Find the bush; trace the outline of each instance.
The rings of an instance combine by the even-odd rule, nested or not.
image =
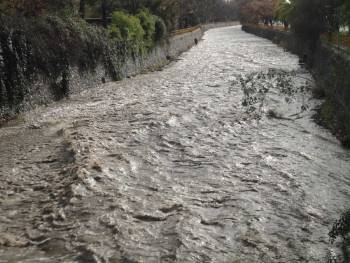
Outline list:
[[[350,249],[350,210],[348,210],[343,213],[339,220],[338,220],[334,223],[332,228],[329,234],[331,244],[334,244],[337,238],[341,237],[341,241],[337,246],[341,245],[340,246],[342,251],[342,255],[338,255],[333,252],[333,253],[332,257],[328,257],[328,261],[326,262],[345,262],[343,263],[349,262],[350,258],[350,253],[349,255]]]
[[[8,13],[6,14],[15,15],[36,16],[42,14],[43,11],[45,7],[45,4],[43,0],[33,0],[29,1],[21,0],[2,0],[2,4],[1,2],[0,7],[4,12]]]
[[[67,63],[71,65],[77,65],[82,71],[89,70],[93,70],[99,62],[103,61],[106,48],[108,44],[108,37],[102,29],[91,26],[84,21],[78,18],[62,18],[54,16],[46,16],[41,18],[28,20],[24,22],[26,26],[26,38],[32,45],[34,63],[38,65],[38,69],[47,75],[52,76],[61,71],[60,67]]]
[[[53,0],[1,0],[0,7],[0,11],[9,15],[17,15],[29,17],[38,16],[43,14],[52,13],[57,13],[66,12],[73,9],[72,1],[68,0],[59,0],[61,1]]]
[[[305,41],[310,45],[311,50],[315,49],[315,46],[321,34],[327,32],[331,38],[332,32],[338,32],[340,27],[341,23],[344,23],[344,17],[342,20],[342,16],[346,16],[346,11],[342,13],[342,8],[344,9],[346,7],[342,6],[343,1],[339,0],[310,0],[306,1],[302,0],[293,0],[292,3],[293,8],[292,8],[289,16],[292,28],[295,34],[299,37],[301,41]]]
[[[166,28],[165,24],[162,19],[156,16],[151,14],[147,9],[143,9],[135,16],[133,16],[121,11],[114,12],[112,16],[112,22],[108,29],[109,35],[111,38],[118,42],[124,42],[129,47],[129,51],[134,52],[142,53],[149,50],[154,46],[156,42],[162,40],[166,35]]]
[[[180,27],[183,28],[193,27],[199,25],[200,23],[200,21],[198,17],[195,13],[192,12],[187,14],[182,18],[182,21],[180,23]]]
[[[144,35],[144,43],[146,48],[149,48],[153,46],[155,37],[155,29],[156,17],[149,13],[150,12],[146,9],[145,9],[141,11],[136,15],[140,22],[145,34]]]
[[[329,236],[331,240],[332,244],[334,242],[336,238],[341,237],[345,240],[348,240],[349,242],[350,228],[350,210],[344,212],[340,218],[340,219],[335,222],[330,232],[329,231]]]
[[[145,33],[141,25],[140,21],[138,17],[132,16],[121,11],[115,11],[112,16],[112,22],[108,30],[111,37],[119,41],[123,41],[127,42],[135,48],[140,50],[143,46],[143,41]]]
[[[155,26],[155,41],[160,41],[166,37],[167,33],[167,28],[165,23],[161,18],[157,17],[156,19]]]
[[[310,44],[317,42],[319,37],[321,33],[325,31],[325,26],[323,16],[322,4],[320,0],[313,0],[305,1],[301,0],[297,0],[292,3],[294,3],[294,7],[290,15],[291,22],[292,28],[295,34],[303,40],[310,42]]]
[[[119,27],[116,27],[118,26],[113,24],[108,27],[108,31],[109,37],[117,41],[121,41],[120,42],[124,40]]]
[[[41,75],[51,87],[52,95],[58,99],[70,93],[70,67],[78,67],[81,72],[87,72],[94,71],[99,63],[105,65],[106,72],[114,79],[119,79],[120,68],[126,55],[125,45],[112,43],[104,29],[91,26],[79,18],[67,18],[63,19],[59,17],[47,16],[35,18],[0,16],[0,118],[5,117],[1,112],[17,113],[21,108],[21,104],[30,90],[34,81]]]

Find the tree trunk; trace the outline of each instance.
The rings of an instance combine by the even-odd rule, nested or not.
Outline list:
[[[102,18],[102,22],[104,27],[107,28],[107,5],[106,0],[102,0],[101,5]]]
[[[85,0],[80,0],[79,11],[80,16],[83,18],[85,18]]]

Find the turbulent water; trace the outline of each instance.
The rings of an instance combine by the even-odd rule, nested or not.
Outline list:
[[[312,117],[318,104],[308,93],[294,95],[289,100],[273,86],[253,113],[244,106],[245,87],[241,80],[260,72],[267,75],[270,70],[290,73],[293,86],[311,85],[311,76],[299,66],[297,57],[287,52],[268,41],[242,32],[239,26],[209,30],[200,43],[161,71],[150,73],[87,91],[62,102],[38,109],[0,129],[0,262],[229,262],[321,262],[330,246],[327,235],[334,220],[349,206],[350,192],[350,153],[342,148],[331,134],[314,123]],[[262,78],[256,77],[248,85],[259,90]]]

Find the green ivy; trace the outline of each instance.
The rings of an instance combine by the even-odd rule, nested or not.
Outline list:
[[[166,28],[165,24],[162,19],[156,16],[151,14],[147,9],[144,9],[134,16],[126,13],[122,11],[117,11],[113,13],[112,18],[112,22],[108,29],[109,36],[114,40],[118,42],[125,43],[128,48],[128,52],[134,53],[141,54],[150,50],[154,47],[156,43],[165,38],[166,34]]]

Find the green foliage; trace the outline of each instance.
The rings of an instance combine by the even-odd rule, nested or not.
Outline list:
[[[155,29],[156,17],[151,14],[150,13],[147,9],[143,9],[145,10],[140,11],[136,16],[139,20],[144,31],[144,44],[146,48],[150,48],[153,46],[155,37]]]
[[[181,18],[180,24],[181,28],[184,28],[196,26],[200,24],[200,20],[198,16],[194,13],[192,12],[188,14],[186,14],[186,15],[182,20]]]
[[[115,10],[124,10],[128,13],[135,15],[141,10],[148,9],[150,13],[160,17],[166,25],[169,31],[175,30],[184,27],[194,25],[201,23],[215,22],[219,21],[236,20],[238,15],[237,6],[239,1],[215,0],[135,0],[123,1],[109,0],[105,0],[106,6],[107,16],[110,16]],[[97,1],[98,0],[86,0],[86,13],[87,17],[91,16],[100,17],[101,13],[101,0]]]
[[[90,72],[95,70],[97,66],[102,63],[111,77],[119,80],[120,68],[126,55],[124,43],[112,43],[104,29],[91,26],[81,19],[75,18],[63,18],[52,16],[45,16],[38,18],[32,18],[0,16],[0,118],[3,111],[15,113],[19,111],[22,103],[32,84],[39,75],[44,77],[51,88],[52,95],[58,99],[69,94],[70,90],[70,72],[72,67],[78,67],[81,72]]]
[[[123,39],[120,29],[115,25],[113,24],[109,26],[108,29],[109,36],[113,39],[118,41],[122,41]]]
[[[333,109],[334,109],[334,105],[329,101],[328,100],[324,102],[321,108],[320,114],[321,114],[322,121],[324,122],[323,125],[329,128],[332,128],[330,127],[334,121],[334,117],[335,113]]]
[[[144,37],[144,41],[146,46],[146,48],[150,48],[154,46],[155,42],[161,41],[161,40],[165,38],[167,33],[167,29],[165,24],[163,20],[159,17],[151,14],[148,9],[142,9],[137,15],[137,16],[140,20],[140,21],[145,33]]]
[[[341,25],[346,25],[346,23],[350,22],[350,9],[347,8],[349,0],[310,0],[306,1],[302,0],[291,0],[291,3],[288,9],[288,4],[282,4],[277,12],[282,17],[287,16],[291,23],[292,29],[297,37],[304,41],[308,42],[309,46],[313,49],[321,34],[327,32],[331,36],[333,32],[338,32]]]
[[[282,21],[288,21],[290,18],[290,16],[293,11],[294,6],[293,3],[295,2],[289,2],[285,0],[279,0],[277,8],[275,11],[275,14],[276,18]]]
[[[7,7],[5,2],[0,2],[0,14],[4,14],[6,11]]]
[[[140,21],[137,17],[129,15],[121,11],[117,11],[113,13],[112,18],[112,25],[117,27],[119,30],[121,35],[124,40],[129,41],[141,42],[143,39],[145,33],[141,25]]]
[[[141,25],[139,18],[135,16],[133,16],[121,11],[115,11],[112,16],[112,22],[109,28],[109,35],[117,41],[124,42],[128,43],[133,50],[138,52],[142,51],[144,44],[143,42],[145,33]]]
[[[156,41],[160,41],[166,37],[167,33],[167,28],[165,23],[161,18],[157,17],[156,16],[155,27],[155,39]]]
[[[0,11],[8,15],[15,15],[20,16],[33,17],[41,15],[50,13],[50,14],[68,13],[68,12],[73,13],[73,2],[70,0],[59,0],[61,1],[53,0],[29,0],[31,1],[25,0],[1,0],[0,7]]]
[[[300,38],[309,42],[313,44],[317,42],[321,33],[325,31],[325,25],[323,17],[323,11],[320,7],[323,0],[310,0],[306,1],[302,0],[293,0],[294,7],[291,13],[290,17],[292,28],[295,34]]]
[[[60,63],[55,63],[58,61],[65,60],[71,64],[79,65],[82,70],[93,69],[102,58],[104,54],[104,50],[108,43],[106,34],[100,29],[89,25],[82,20],[75,18],[62,18],[54,16],[47,16],[40,19],[32,20],[27,23],[30,32],[35,32],[39,35],[27,36],[27,37],[31,43],[37,64],[42,65],[40,68],[46,75],[54,74],[54,72],[60,72],[59,67]]]
[[[122,42],[126,43],[129,47],[129,51],[138,53],[142,53],[149,50],[154,46],[156,41],[159,41],[166,36],[166,27],[164,23],[160,18],[156,16],[151,14],[148,10],[144,9],[134,16],[121,11],[114,12],[112,16],[112,22],[108,29],[109,35],[111,38],[118,42]]]
[[[200,23],[216,22],[221,21],[233,20],[237,19],[238,14],[237,10],[238,0],[233,1],[221,0],[154,0],[130,0],[126,1],[110,0],[0,0],[0,12],[5,12],[12,15],[37,16],[44,14],[51,14],[60,15],[60,13],[71,13],[77,15],[79,14],[87,18],[94,18],[109,17],[117,10],[124,10],[128,13],[135,15],[141,10],[148,9],[150,13],[158,16],[164,21],[170,31]]]
[[[350,25],[349,24],[350,20],[350,11],[349,7],[350,5],[350,1],[346,1],[343,5],[338,8],[337,12],[339,15],[339,21],[342,26]]]

